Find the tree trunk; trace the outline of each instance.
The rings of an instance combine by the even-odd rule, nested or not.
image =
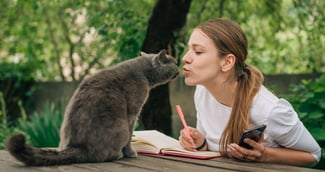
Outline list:
[[[186,22],[186,17],[192,0],[158,0],[153,10],[152,16],[150,17],[148,25],[147,32],[143,45],[141,49],[143,52],[150,53],[158,53],[162,49],[168,50],[168,53],[175,56],[174,44],[176,38],[174,33],[180,30],[184,26]],[[140,124],[143,129],[155,129],[160,131],[168,135],[172,135],[172,113],[170,105],[168,84],[167,84],[153,88],[146,103],[144,106],[140,116]]]

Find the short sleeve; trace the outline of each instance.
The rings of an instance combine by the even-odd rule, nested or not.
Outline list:
[[[290,103],[284,99],[279,99],[276,105],[272,110],[268,119],[268,131],[271,138],[281,146],[283,147],[295,149],[310,152],[319,162],[321,154],[321,149],[319,145],[308,131],[300,120],[297,114]]]

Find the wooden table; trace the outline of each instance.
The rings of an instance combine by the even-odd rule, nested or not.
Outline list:
[[[20,171],[29,172],[83,172],[96,171],[129,172],[143,172],[160,171],[164,172],[169,171],[186,172],[190,172],[221,171],[219,172],[228,171],[252,171],[256,172],[293,171],[297,172],[302,171],[321,171],[317,170],[283,165],[259,163],[253,163],[241,162],[236,160],[225,158],[218,158],[207,160],[198,160],[185,158],[166,156],[141,155],[137,158],[127,158],[117,161],[113,162],[101,163],[93,163],[77,164],[57,166],[41,167],[28,167],[24,165],[16,160],[6,151],[0,149],[0,172],[16,172]]]

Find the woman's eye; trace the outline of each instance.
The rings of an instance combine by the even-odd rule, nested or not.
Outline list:
[[[195,54],[199,55],[203,53],[199,51],[195,51]]]

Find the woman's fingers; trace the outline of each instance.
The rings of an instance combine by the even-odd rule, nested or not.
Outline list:
[[[195,146],[193,138],[189,137],[185,130],[184,129],[180,131],[179,141],[182,147],[184,147],[184,149],[194,151],[196,150],[196,146]]]
[[[248,139],[246,139],[243,141],[253,147],[253,150],[247,149],[238,145],[238,144],[233,143],[229,145],[228,146],[228,151],[232,157],[233,157],[240,160],[249,161],[258,161],[262,156],[265,148],[263,144],[261,143],[255,142],[254,140]]]

